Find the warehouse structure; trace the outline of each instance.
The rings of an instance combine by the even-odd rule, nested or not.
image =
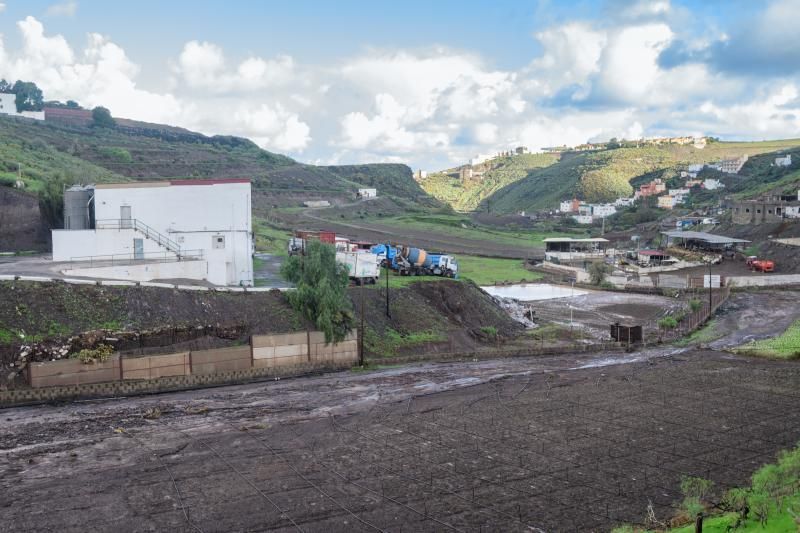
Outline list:
[[[705,232],[673,230],[661,233],[667,237],[667,247],[674,246],[680,246],[684,248],[718,252],[739,248],[750,241]]]
[[[157,279],[186,279],[205,280],[216,285],[253,285],[252,261],[253,245],[251,206],[251,187],[249,179],[212,179],[208,180],[172,180],[75,186],[66,190],[64,196],[64,229],[52,231],[53,261],[73,262],[71,273],[76,275],[142,281]]]

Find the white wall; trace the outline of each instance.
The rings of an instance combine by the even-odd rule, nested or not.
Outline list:
[[[15,116],[20,116],[37,120],[44,120],[44,111],[27,111],[17,112],[15,98],[16,100],[16,95],[11,93],[0,93],[0,113]]]
[[[214,183],[210,179],[207,184],[171,185],[167,182],[148,184],[132,184],[128,187],[119,185],[99,185],[95,190],[95,217],[99,225],[105,220],[119,221],[121,214],[121,206],[130,206],[132,218],[149,226],[176,242],[184,251],[202,250],[204,258],[208,263],[208,281],[218,285],[253,285],[252,260],[253,244],[251,210],[251,191],[249,183]],[[68,230],[53,231],[53,260],[62,261],[81,256],[120,254],[133,254],[133,238],[143,238],[143,234],[134,230],[99,229],[78,231]],[[144,254],[166,251],[153,240],[144,238]],[[214,248],[213,239],[218,236],[225,240],[221,249]]]
[[[76,268],[64,270],[63,273],[70,276],[76,276],[138,281],[148,281],[170,279],[184,279],[203,280],[207,278],[208,262],[201,260],[184,261],[165,263],[153,263],[133,265],[86,268]]]

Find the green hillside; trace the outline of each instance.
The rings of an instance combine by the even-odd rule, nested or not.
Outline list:
[[[487,169],[482,176],[467,180],[461,180],[456,169],[431,174],[421,182],[422,187],[427,193],[458,211],[474,211],[484,199],[502,188],[527,176],[532,169],[546,167],[558,161],[558,156],[554,154],[522,154],[498,158],[479,166]]]
[[[688,164],[714,161],[746,155],[751,156],[800,147],[800,139],[757,142],[711,142],[702,149],[686,146],[673,145],[629,147],[593,152],[565,153],[560,161],[548,167],[531,170],[525,177],[502,188],[483,201],[481,207],[485,210],[487,203],[494,213],[512,213],[524,210],[555,208],[560,200],[575,196],[588,201],[611,201],[621,196],[629,196],[634,192],[630,181],[638,182],[637,178],[645,176],[649,178],[663,176],[667,178],[676,174]],[[747,169],[768,164],[774,155],[748,162],[741,176],[747,175]]]

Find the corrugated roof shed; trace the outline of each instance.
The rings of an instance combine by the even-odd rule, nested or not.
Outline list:
[[[673,231],[661,232],[670,238],[676,238],[686,240],[697,240],[712,244],[724,244],[747,243],[752,241],[734,238],[705,232],[673,230]]]

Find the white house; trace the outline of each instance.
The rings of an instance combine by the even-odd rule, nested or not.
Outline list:
[[[44,111],[26,111],[18,112],[16,105],[16,95],[12,93],[0,93],[0,114],[23,117],[38,120],[44,120],[45,118]]]
[[[789,154],[784,157],[779,157],[775,159],[775,166],[782,167],[786,167],[791,166],[792,162],[791,158],[791,154]]]
[[[592,224],[594,218],[590,215],[573,215],[572,217],[577,223],[582,224]]]
[[[669,189],[668,194],[671,196],[682,196],[690,194],[690,190],[687,188],[681,188],[677,189]]]
[[[617,199],[616,199],[614,203],[615,207],[629,207],[633,205],[634,205],[635,199],[634,197],[621,197]]]
[[[726,187],[720,180],[708,178],[703,181],[703,187],[707,190],[714,190]]]
[[[702,164],[692,164],[688,165],[687,170],[690,173],[694,173],[695,175],[701,171],[702,171],[705,165],[701,163]]]
[[[357,194],[358,198],[372,198],[377,197],[377,189],[373,188],[359,188]]]
[[[577,202],[573,200],[565,200],[560,202],[559,211],[563,213],[568,213],[573,212],[577,210]]]
[[[64,192],[64,230],[52,230],[53,261],[71,261],[70,274],[142,281],[183,278],[205,280],[216,285],[253,285],[252,255],[253,247],[251,204],[251,187],[249,179],[211,179],[121,183],[71,187]]]
[[[592,204],[592,215],[595,217],[602,217],[600,218],[611,216],[616,213],[616,207],[612,204]]]

